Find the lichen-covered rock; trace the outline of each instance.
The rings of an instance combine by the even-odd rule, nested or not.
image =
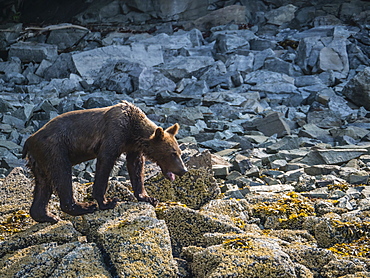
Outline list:
[[[370,272],[364,271],[362,272],[357,272],[353,274],[349,274],[339,277],[342,278],[369,278],[370,276]]]
[[[326,219],[324,218],[314,226],[314,232],[316,240],[317,240],[318,246],[327,248],[332,246],[336,244],[346,243],[350,243],[363,237],[369,237],[370,233],[370,221],[363,221],[360,219],[352,221],[348,221],[335,219]]]
[[[275,198],[276,198],[274,202],[266,201],[268,202],[260,202],[253,205],[253,216],[261,219],[261,221],[265,228],[270,229],[300,229],[303,222],[306,217],[315,215],[315,210],[312,202],[308,198],[302,197],[299,193],[291,192],[286,195],[276,195]]]
[[[153,206],[148,203],[142,202],[119,202],[114,209],[97,211],[93,213],[75,217],[70,217],[71,221],[73,222],[77,229],[85,234],[89,237],[95,238],[97,235],[96,233],[99,228],[107,222],[117,219],[119,222],[124,220],[128,221],[136,218],[140,216],[145,216],[155,218],[156,216]]]
[[[273,236],[277,237],[282,240],[292,243],[307,243],[311,244],[312,243],[316,243],[315,239],[308,231],[304,230],[294,230],[283,229],[279,230],[270,230],[268,233],[269,236]]]
[[[171,247],[171,240],[165,222],[149,216],[137,216],[136,218],[126,219],[125,218],[112,220],[107,222],[98,229],[97,233],[104,248],[110,257],[119,277],[177,277],[177,266],[175,261],[172,256]]]
[[[266,277],[314,277],[308,269],[301,265],[294,263],[286,253],[281,248],[276,239],[260,236],[254,236],[250,235],[235,235],[233,239],[229,237],[220,244],[205,248],[195,247],[190,247],[184,248],[183,256],[187,256],[191,266],[192,274],[196,277],[205,277],[209,278],[222,277]]]
[[[363,272],[367,270],[365,264],[359,261],[347,260],[341,259],[343,260],[333,260],[323,267],[321,271],[321,277],[327,278],[336,277],[340,277],[349,274],[354,274],[357,272]],[[362,277],[360,276],[354,276],[357,277]]]
[[[20,211],[20,210],[28,212],[32,199],[32,180],[26,177],[22,168],[18,167],[13,169],[9,175],[4,179],[3,183],[0,183],[0,222],[6,222],[7,218],[13,215],[13,212]]]
[[[252,228],[248,223],[249,218],[250,220],[251,209],[250,205],[247,201],[243,199],[239,200],[235,199],[228,199],[224,200],[216,199],[211,201],[200,209],[200,212],[207,214],[222,221],[227,222],[243,230],[247,231]]]
[[[299,243],[294,243],[283,247],[283,249],[290,257],[293,262],[301,264],[308,268],[313,273],[316,275],[320,274],[321,268],[330,262],[330,261],[335,259],[334,255],[331,251],[324,249],[308,245],[304,245]]]
[[[13,235],[10,239],[0,242],[0,258],[4,256],[5,254],[34,245],[42,244],[45,243],[56,242],[57,244],[61,244],[78,240],[78,238],[82,236],[78,231],[76,231],[71,222],[67,221],[60,221],[56,224],[52,225],[43,223],[39,223],[24,231]]]
[[[220,194],[220,190],[210,170],[203,168],[197,169],[190,169],[184,176],[176,178],[172,183],[161,174],[147,180],[146,183],[146,188],[150,196],[154,197],[163,202],[169,201],[185,203],[189,207],[195,209],[199,209],[200,207],[216,197]]]
[[[95,244],[75,242],[59,245],[55,242],[51,242],[38,245],[34,245],[23,249],[18,250],[14,253],[8,254],[0,260],[0,276],[5,278],[22,277],[80,277],[101,277],[106,278],[111,277],[110,273],[106,270],[101,253]]]
[[[163,217],[167,225],[171,235],[172,246],[174,254],[180,254],[182,247],[193,245],[200,246],[204,246],[205,242],[204,234],[209,233],[226,233],[230,232],[239,233],[243,233],[243,231],[235,225],[220,220],[204,213],[181,206],[174,206],[162,212]]]

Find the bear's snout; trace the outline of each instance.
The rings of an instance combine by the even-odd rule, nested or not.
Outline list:
[[[181,176],[182,176],[189,171],[187,169],[185,166],[182,170],[181,168],[181,171],[176,175]]]

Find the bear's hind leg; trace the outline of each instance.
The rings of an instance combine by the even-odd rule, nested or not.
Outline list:
[[[62,211],[70,215],[75,216],[81,215],[94,212],[96,209],[96,204],[92,203],[81,203],[76,201],[73,195],[72,182],[72,174],[71,165],[68,163],[58,163],[58,169],[54,169],[52,174],[52,178],[53,184],[58,194],[60,201],[60,206]]]
[[[35,179],[35,186],[33,196],[33,201],[30,210],[30,214],[33,219],[38,222],[48,222],[55,223],[61,220],[56,216],[48,211],[48,203],[51,197],[52,191],[52,187],[50,183],[42,173],[41,171],[33,167],[32,171],[34,175]]]

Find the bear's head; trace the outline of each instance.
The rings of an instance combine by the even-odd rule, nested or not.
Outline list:
[[[181,176],[187,172],[187,170],[181,158],[181,151],[179,148],[177,141],[175,137],[179,129],[179,125],[177,123],[170,127],[165,130],[161,127],[157,127],[154,133],[149,139],[149,149],[147,155],[149,159],[158,164],[161,169],[164,176],[171,181],[175,180],[175,175]]]

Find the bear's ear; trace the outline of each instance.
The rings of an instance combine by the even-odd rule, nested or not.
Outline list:
[[[152,136],[154,140],[155,139],[159,139],[159,140],[163,139],[164,135],[164,131],[162,127],[158,127],[155,131],[154,136]]]
[[[166,129],[166,133],[167,132],[173,135],[174,136],[177,134],[180,127],[178,123],[177,123],[172,126]]]

